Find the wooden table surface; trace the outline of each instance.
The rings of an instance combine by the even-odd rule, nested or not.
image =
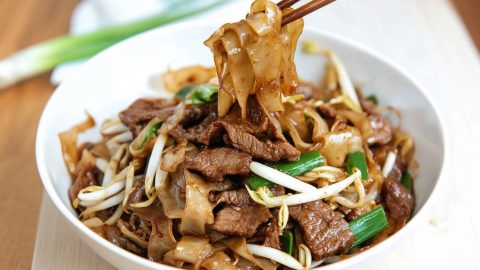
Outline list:
[[[32,263],[32,256],[37,228],[37,222],[43,190],[36,168],[34,150],[35,133],[38,121],[43,108],[54,88],[49,82],[49,75],[45,74],[20,84],[0,93],[0,129],[2,133],[0,137],[0,181],[2,185],[0,189],[0,248],[0,269],[29,269]],[[79,0],[0,0],[0,58],[5,56],[19,49],[50,37],[65,33],[68,29],[71,11]],[[455,0],[455,4],[459,8],[464,20],[480,48],[480,0]],[[105,265],[103,261],[90,262],[100,269]],[[49,200],[43,200],[44,206],[51,206]],[[68,229],[61,226],[57,229],[61,232]],[[88,249],[85,256],[90,256]],[[427,12],[425,16],[433,15]]]
[[[43,190],[36,168],[34,150],[35,137],[37,125],[44,106],[55,87],[49,84],[49,75],[46,74],[20,84],[0,93],[0,185],[0,240],[0,269],[29,269],[31,265],[40,206]],[[0,58],[14,52],[19,49],[49,38],[62,34],[68,31],[70,15],[78,0],[0,0]]]

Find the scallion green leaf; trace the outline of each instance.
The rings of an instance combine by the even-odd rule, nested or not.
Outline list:
[[[89,57],[110,46],[122,40],[155,27],[176,21],[212,8],[220,4],[228,2],[222,0],[200,1],[194,1],[184,0],[182,1],[172,1],[171,6],[167,7],[165,11],[151,17],[125,24],[108,27],[95,31],[79,35],[67,35],[49,40],[33,46],[16,53],[0,62],[0,88],[6,87],[26,78],[48,71],[60,64]]]
[[[292,232],[290,231],[284,231],[281,237],[281,242],[282,250],[286,253],[292,256],[293,256],[294,240],[294,236]]]
[[[371,101],[376,105],[380,104],[379,103],[377,96],[372,94],[373,95],[370,95],[365,99]]]
[[[368,168],[366,162],[365,154],[361,151],[356,151],[358,152],[353,152],[347,155],[347,170],[349,174],[352,174],[353,170],[353,168],[357,168],[361,171],[362,175],[362,179],[366,180],[367,178],[368,180]]]
[[[191,98],[192,104],[196,104],[196,105],[208,103],[213,102],[216,98],[219,90],[218,86],[205,84],[201,84],[196,86],[191,90]]]
[[[190,93],[191,93],[195,86],[193,85],[187,85],[182,88],[176,93],[176,97],[180,99],[181,100],[185,100]]]
[[[368,213],[361,216],[349,222],[350,229],[354,235],[355,241],[353,245],[349,248],[350,250],[354,248],[359,246],[380,232],[387,228],[388,224],[387,218],[384,210],[383,206],[379,206]]]
[[[152,126],[145,136],[144,140],[142,142],[141,147],[143,147],[148,140],[149,140],[152,135],[156,134],[156,133],[161,126],[162,124],[162,122],[161,122]]]
[[[406,187],[412,194],[413,192],[413,179],[411,175],[408,171],[405,171],[402,176],[401,181],[402,185]]]
[[[313,151],[314,152],[305,153],[300,156],[299,160],[293,162],[287,163],[282,163],[266,164],[273,168],[291,176],[296,176],[301,175],[317,167],[321,166],[325,164],[325,160],[323,156],[319,152]],[[270,186],[274,184],[264,178],[257,175],[252,175],[246,179],[249,186],[252,190],[256,190],[259,186]]]

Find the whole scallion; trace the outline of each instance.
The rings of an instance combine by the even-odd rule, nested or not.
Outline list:
[[[57,65],[73,61],[87,58],[116,43],[131,36],[164,24],[170,23],[189,16],[194,15],[212,8],[228,1],[221,0],[199,1],[181,0],[183,1],[172,1],[173,4],[164,11],[154,16],[130,23],[103,28],[99,30],[79,35],[67,35],[51,39],[20,51],[0,61],[0,89],[7,87],[19,81],[53,69]]]

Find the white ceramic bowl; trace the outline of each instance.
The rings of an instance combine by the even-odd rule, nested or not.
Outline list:
[[[108,242],[83,225],[77,218],[68,198],[67,191],[72,181],[68,174],[61,156],[61,149],[57,134],[85,119],[85,111],[89,112],[98,123],[108,117],[112,117],[140,96],[160,96],[165,95],[159,86],[159,75],[169,67],[179,67],[192,64],[212,65],[212,54],[202,43],[218,26],[212,25],[179,24],[174,26],[154,30],[137,36],[119,44],[99,54],[87,62],[78,74],[58,87],[50,99],[44,111],[39,124],[36,145],[36,156],[38,168],[46,191],[57,208],[86,244],[111,264],[120,269],[175,269],[139,257]],[[403,117],[403,129],[412,134],[416,144],[416,158],[420,165],[419,176],[415,183],[416,198],[417,202],[414,215],[411,221],[396,234],[377,246],[346,260],[321,268],[325,270],[344,269],[357,264],[386,249],[415,227],[440,178],[446,153],[444,131],[436,110],[421,88],[408,76],[382,57],[346,39],[307,27],[300,39],[312,40],[323,46],[334,50],[346,66],[354,81],[368,94],[375,93],[383,104],[390,104],[401,110]],[[305,55],[298,49],[296,60],[298,72],[302,78],[312,81],[318,81],[322,73],[325,59],[319,56]],[[80,139],[98,140],[98,129],[89,132]]]

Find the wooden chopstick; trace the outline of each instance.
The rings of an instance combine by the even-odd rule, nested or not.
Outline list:
[[[286,8],[290,7],[294,4],[300,1],[301,0],[283,0],[279,2],[278,1],[277,6],[282,10]]]
[[[299,19],[315,11],[320,8],[329,4],[335,1],[336,0],[312,0],[306,4],[294,10],[286,15],[282,18],[282,26],[283,26],[294,21]],[[292,6],[294,4],[300,0],[284,0],[276,4],[282,9]]]

